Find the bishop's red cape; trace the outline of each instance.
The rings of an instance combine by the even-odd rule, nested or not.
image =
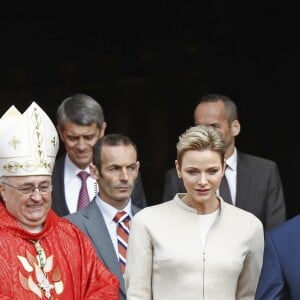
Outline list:
[[[38,233],[31,233],[25,230],[17,223],[16,219],[9,214],[1,201],[0,203],[0,299],[21,299],[25,300],[46,299],[57,300],[61,299],[68,300],[119,300],[119,280],[104,265],[98,258],[92,245],[86,236],[66,219],[59,217],[52,211],[50,211],[42,231]],[[37,242],[43,248],[44,264],[41,266],[37,249],[34,244]]]

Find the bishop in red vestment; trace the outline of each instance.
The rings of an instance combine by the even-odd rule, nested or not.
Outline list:
[[[109,271],[99,259],[88,237],[67,220],[56,215],[51,209],[51,178],[54,162],[58,149],[58,136],[55,127],[47,115],[34,101],[22,115],[13,105],[1,118],[0,123],[0,266],[0,299],[33,300],[43,299],[58,300],[119,300],[119,282],[116,276]]]

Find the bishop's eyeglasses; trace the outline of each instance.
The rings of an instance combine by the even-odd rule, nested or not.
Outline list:
[[[46,194],[50,193],[52,190],[52,185],[48,183],[43,183],[38,186],[30,185],[17,186],[10,184],[6,182],[2,182],[2,184],[6,185],[19,191],[24,194],[28,195],[29,194],[33,194],[37,189],[39,193],[43,195]]]

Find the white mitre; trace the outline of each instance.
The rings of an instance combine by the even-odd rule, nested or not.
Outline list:
[[[55,126],[45,112],[34,102],[33,102],[22,115],[14,106],[11,106],[5,114],[0,118],[0,176],[18,176],[41,175],[51,175],[59,145],[59,141],[57,132]]]

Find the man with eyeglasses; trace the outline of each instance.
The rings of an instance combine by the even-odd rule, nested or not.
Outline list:
[[[55,159],[59,145],[59,140],[55,127],[47,115],[34,101],[22,115],[13,105],[0,119],[0,259],[1,263],[0,272],[0,299],[98,299],[115,300],[119,299],[119,282],[115,275],[111,273],[99,259],[89,239],[69,221],[58,216],[51,208],[51,193],[52,189],[51,176]]]

